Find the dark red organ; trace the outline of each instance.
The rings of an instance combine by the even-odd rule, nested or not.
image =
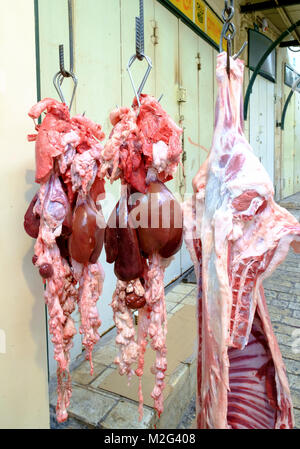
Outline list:
[[[90,361],[93,370],[91,355],[93,347],[99,338],[98,329],[100,325],[96,304],[102,289],[104,274],[101,266],[98,261],[103,245],[105,225],[100,206],[95,204],[98,195],[104,193],[104,180],[101,174],[101,164],[100,159],[102,147],[98,140],[104,138],[101,127],[85,117],[79,116],[71,118],[67,106],[47,97],[31,108],[29,115],[35,120],[46,110],[46,114],[40,125],[36,125],[37,134],[28,136],[28,140],[35,141],[36,163],[36,182],[40,184],[39,190],[31,202],[24,218],[24,227],[27,233],[36,240],[32,261],[45,281],[44,295],[49,314],[49,328],[54,348],[54,357],[57,362],[57,421],[62,422],[68,418],[67,412],[72,392],[69,368],[72,339],[76,331],[72,315],[77,304],[81,315],[80,332],[83,336],[82,343],[85,347],[87,357]]]
[[[159,417],[163,410],[163,394],[166,365],[166,315],[163,280],[165,267],[171,262],[167,260],[179,250],[182,242],[182,212],[180,206],[164,183],[170,179],[180,160],[181,148],[181,130],[166,113],[156,99],[147,95],[140,95],[141,105],[140,111],[135,100],[133,108],[120,108],[113,111],[110,116],[113,129],[102,154],[106,175],[113,181],[121,177],[122,185],[122,197],[110,217],[105,233],[105,245],[107,261],[115,264],[114,269],[118,280],[112,303],[117,331],[117,342],[120,346],[120,353],[116,360],[120,374],[127,374],[130,378],[134,373],[141,378],[143,373],[144,355],[148,337],[152,347],[156,352],[156,360],[152,370],[155,375],[155,385],[152,395]],[[139,309],[138,336],[136,342],[134,331],[132,309]],[[139,410],[141,419],[143,399],[140,379],[139,396],[140,405]],[[135,372],[132,366],[136,361],[139,365]]]

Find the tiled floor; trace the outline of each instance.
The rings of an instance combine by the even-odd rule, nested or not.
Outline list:
[[[291,248],[286,259],[276,270],[271,277],[264,282],[265,294],[273,327],[283,358],[286,368],[289,381],[294,409],[295,422],[296,428],[300,428],[300,255],[296,255]]]
[[[55,419],[54,408],[56,403],[55,380],[53,379],[50,398],[52,409],[52,428],[93,428],[98,427],[103,428],[122,429],[155,428],[176,428],[181,421],[185,410],[189,405],[196,388],[196,366],[194,346],[195,337],[189,346],[188,357],[181,362],[168,359],[168,365],[173,367],[172,372],[166,374],[166,387],[164,392],[165,400],[165,410],[159,422],[150,400],[149,405],[144,405],[144,416],[142,422],[138,422],[138,408],[137,395],[129,395],[126,384],[120,393],[120,385],[114,391],[113,387],[109,392],[106,388],[107,379],[112,375],[116,376],[116,366],[113,361],[118,352],[115,342],[115,329],[110,334],[105,336],[95,349],[93,357],[94,365],[94,375],[90,376],[90,367],[87,361],[81,360],[77,367],[72,371],[73,392],[69,409],[69,419],[66,423],[58,425]],[[194,308],[196,299],[196,288],[195,284],[177,283],[166,290],[166,303],[169,327],[169,338],[174,341],[171,320],[176,313],[184,310],[196,325]],[[152,391],[152,378],[146,377],[146,382],[151,382],[151,385],[143,384],[143,389]],[[187,334],[191,332],[190,322],[183,331]],[[124,379],[119,376],[120,382],[124,383]]]
[[[280,201],[280,205],[287,208],[294,209],[294,211],[298,209],[299,211],[300,207],[300,192],[297,193],[292,195],[288,197],[287,197]]]
[[[83,361],[73,370],[72,375],[74,390],[69,410],[70,418],[65,424],[58,426],[52,415],[52,427],[71,428],[83,427],[126,428],[152,428],[158,424],[157,418],[152,407],[144,405],[144,418],[142,422],[138,422],[138,405],[136,401],[126,398],[126,392],[122,395],[105,391],[101,387],[105,379],[116,370],[114,358],[118,351],[114,341],[115,331],[105,336],[97,346],[94,356],[95,374],[90,376],[88,363]],[[266,297],[273,326],[285,363],[293,400],[296,428],[300,428],[300,299],[300,255],[295,255],[291,249],[286,260],[269,279],[264,282]],[[184,363],[180,363],[170,377],[170,383],[176,400],[173,404],[167,403],[165,414],[171,423],[175,418],[172,414],[183,400],[179,393],[186,393],[182,386],[189,383],[191,388],[195,388],[195,376],[196,370],[195,353],[191,358]],[[196,284],[180,282],[166,290],[166,306],[169,320],[185,306],[196,306]],[[193,403],[188,409],[179,428],[193,428],[195,424],[193,420],[195,412]],[[55,407],[56,393],[51,393],[51,404]],[[294,215],[299,219],[300,215],[300,210],[293,210]],[[195,277],[189,276],[189,282],[195,281]],[[184,415],[181,408],[180,413]]]

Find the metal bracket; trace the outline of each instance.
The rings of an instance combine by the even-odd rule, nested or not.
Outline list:
[[[151,36],[151,40],[153,44],[153,45],[157,45],[159,43],[158,40],[159,35],[158,34],[158,30],[159,32],[157,23],[154,19],[152,22],[153,34]]]
[[[262,56],[259,61],[253,73],[249,82],[245,96],[244,105],[244,120],[247,120],[247,116],[250,97],[255,80],[262,66],[269,55],[285,37],[289,35],[296,27],[300,26],[300,20],[298,20],[285,31],[271,44],[267,50]]]
[[[197,63],[197,70],[200,71],[202,67],[201,64],[201,57],[199,52],[198,52],[196,57]]]
[[[179,87],[177,91],[177,102],[182,103],[182,102],[186,102],[187,100],[187,89],[182,87]]]

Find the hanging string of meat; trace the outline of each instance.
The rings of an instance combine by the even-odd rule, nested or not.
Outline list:
[[[292,405],[286,373],[281,354],[272,327],[263,290],[262,281],[269,276],[284,259],[291,245],[296,252],[300,252],[300,225],[292,215],[273,201],[274,191],[270,178],[243,135],[242,110],[242,92],[244,65],[242,61],[230,58],[230,80],[226,72],[226,53],[221,53],[217,58],[216,72],[219,89],[216,111],[215,127],[212,147],[207,159],[193,180],[194,197],[184,205],[184,221],[185,241],[189,248],[198,278],[198,359],[197,420],[198,428],[293,428]]]
[[[180,161],[182,131],[167,114],[155,98],[142,94],[140,98],[141,106],[139,110],[135,100],[132,108],[118,108],[111,113],[110,117],[113,128],[111,135],[102,152],[102,171],[112,182],[120,177],[122,184],[121,198],[109,219],[105,235],[105,246],[108,263],[114,263],[114,270],[118,280],[112,303],[117,332],[116,341],[120,348],[120,352],[116,360],[121,375],[126,374],[130,378],[135,373],[139,378],[139,412],[142,419],[143,401],[141,380],[144,366],[144,355],[149,339],[152,348],[156,353],[156,361],[151,370],[155,376],[155,386],[151,395],[154,400],[154,406],[159,416],[163,411],[163,394],[165,373],[167,368],[166,353],[166,343],[167,325],[164,295],[164,272],[172,257],[180,248],[182,243],[182,213],[179,204],[164,183],[170,180]],[[138,309],[138,330],[136,339],[133,316],[134,309]],[[137,368],[132,368],[137,362]]]
[[[44,295],[49,314],[49,329],[54,347],[54,357],[57,362],[57,421],[62,422],[68,418],[67,412],[72,392],[69,368],[70,360],[70,350],[73,346],[72,339],[76,332],[75,325],[71,315],[78,304],[81,320],[80,332],[83,336],[83,344],[86,349],[86,356],[90,361],[92,374],[93,368],[91,356],[93,347],[99,338],[98,329],[101,323],[97,311],[96,303],[101,293],[104,276],[103,269],[98,261],[103,245],[105,225],[100,205],[96,205],[97,197],[104,192],[104,180],[102,176],[100,159],[103,148],[99,141],[105,138],[100,126],[83,116],[70,117],[69,111],[66,105],[50,98],[45,98],[30,109],[29,116],[35,120],[46,110],[46,114],[41,123],[35,126],[37,134],[28,136],[29,141],[35,141],[36,167],[36,181],[40,186],[25,215],[24,226],[27,233],[36,240],[34,251],[33,261],[45,283]]]

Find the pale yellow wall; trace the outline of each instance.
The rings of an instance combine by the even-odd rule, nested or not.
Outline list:
[[[31,259],[33,252],[33,240],[24,233],[23,226],[23,217],[34,190],[34,144],[26,142],[26,135],[33,132],[33,123],[26,113],[36,100],[34,17],[34,5],[32,0],[15,0],[11,2],[1,1],[0,30],[0,122],[1,161],[0,168],[1,216],[0,241],[1,260],[0,281],[1,288],[0,301],[0,428],[49,428],[49,408],[48,401],[45,316],[45,308],[43,300],[41,280],[31,264]]]

